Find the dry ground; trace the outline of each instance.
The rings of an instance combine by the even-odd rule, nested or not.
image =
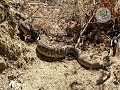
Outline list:
[[[119,59],[120,57],[118,54],[114,57],[110,56],[110,61],[112,64],[110,67],[111,75],[110,77],[104,84],[100,85],[96,85],[96,81],[101,77],[107,77],[105,76],[109,74],[105,71],[101,70],[87,70],[78,64],[76,60],[75,59],[69,60],[68,59],[68,58],[63,59],[60,63],[59,61],[53,62],[47,62],[37,57],[36,52],[36,42],[29,44],[21,40],[18,35],[19,31],[15,31],[11,29],[10,29],[6,20],[4,23],[0,25],[0,46],[0,54],[4,59],[7,64],[7,69],[3,71],[4,72],[0,74],[0,90],[119,90],[120,88],[120,63]],[[85,14],[91,15],[92,10],[93,6],[86,3],[90,0],[87,0],[83,2],[82,0],[78,0],[79,2],[78,8],[76,11],[76,5],[74,0],[43,0],[39,1],[39,5],[38,6],[37,0],[32,4],[31,5],[33,6],[28,6],[27,7],[28,3],[33,3],[31,0],[31,2],[27,2],[27,5],[24,5],[18,10],[24,13],[27,13],[27,15],[31,15],[31,11],[32,12],[36,11],[33,15],[31,16],[35,18],[32,23],[33,24],[35,28],[39,29],[38,32],[41,32],[41,30],[45,31],[48,35],[41,35],[41,40],[46,43],[53,45],[53,44],[62,45],[68,44],[68,43],[69,42],[59,42],[55,41],[55,37],[52,35],[65,35],[66,31],[65,30],[68,26],[72,28],[75,24],[76,16],[74,16],[74,12],[77,12],[78,17],[80,21],[81,22],[82,22],[81,26],[83,26],[86,20],[85,19]],[[105,47],[101,44],[97,46],[96,47],[92,45],[88,46],[88,47],[87,51],[82,52],[81,57],[84,57],[86,61],[87,60],[91,62],[95,62],[104,63],[104,57],[107,56],[108,52],[103,49]],[[71,40],[69,44],[75,45],[75,44],[76,43]],[[88,8],[92,8],[89,11]],[[36,10],[39,6],[39,9],[38,8],[37,12]],[[67,37],[66,41],[69,40]],[[27,20],[30,21],[30,19]],[[80,11],[77,10],[82,10]],[[87,12],[85,13],[82,12]],[[64,38],[59,38],[62,39]]]

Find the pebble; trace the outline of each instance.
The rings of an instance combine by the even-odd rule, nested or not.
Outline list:
[[[9,87],[14,90],[17,90],[21,88],[21,84],[19,83],[17,82],[19,81],[14,80],[16,81],[12,80],[9,84]]]

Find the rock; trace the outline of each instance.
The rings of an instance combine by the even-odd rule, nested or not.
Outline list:
[[[20,84],[19,82],[15,80],[16,81],[12,80],[9,84],[9,87],[14,90],[20,90],[21,86],[21,82]]]
[[[7,67],[7,65],[3,57],[0,57],[0,73],[2,73]]]

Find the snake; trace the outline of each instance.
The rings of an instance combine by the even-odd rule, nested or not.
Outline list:
[[[96,69],[102,69],[106,70],[106,66],[102,64],[98,63],[92,63],[87,61],[82,58],[81,59],[80,53],[81,55],[80,51],[81,50],[72,45],[65,45],[61,47],[52,47],[45,44],[40,40],[37,40],[37,43],[36,52],[45,56],[55,58],[63,58],[67,56],[69,54],[73,55],[79,64],[87,68]],[[31,31],[29,27],[23,22],[20,22],[19,27],[26,35],[31,35],[35,33],[31,33]]]
[[[73,55],[79,64],[85,67],[93,69],[104,69],[105,70],[106,69],[105,65],[98,63],[91,63],[87,61],[82,58],[81,59],[80,53],[81,53],[80,49],[76,48],[74,47],[76,46],[70,45],[65,45],[61,47],[52,47],[45,44],[40,40],[39,40],[37,44],[36,51],[37,52],[45,56],[55,58],[63,58],[67,56],[69,54]]]

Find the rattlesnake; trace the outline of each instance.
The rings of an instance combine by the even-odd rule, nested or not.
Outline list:
[[[105,66],[98,63],[91,63],[86,61],[80,57],[80,50],[79,49],[74,47],[75,46],[70,45],[66,45],[58,48],[54,47],[56,48],[48,46],[43,43],[40,41],[39,40],[37,46],[36,50],[37,52],[45,56],[55,58],[62,58],[67,56],[67,54],[72,54],[75,58],[79,64],[85,67],[93,69],[106,69],[106,67]]]
[[[106,67],[105,66],[100,64],[101,63],[91,63],[86,61],[80,57],[80,50],[79,49],[74,47],[75,46],[70,45],[66,45],[60,48],[56,48],[48,46],[47,45],[43,43],[39,40],[37,44],[36,51],[41,54],[48,57],[57,58],[61,58],[66,57],[67,54],[72,54],[76,59],[79,64],[88,68],[97,69],[106,69]],[[23,23],[25,22],[20,22],[19,27],[24,33],[26,35],[31,35],[35,33],[31,33],[31,30],[26,26],[27,25]]]

